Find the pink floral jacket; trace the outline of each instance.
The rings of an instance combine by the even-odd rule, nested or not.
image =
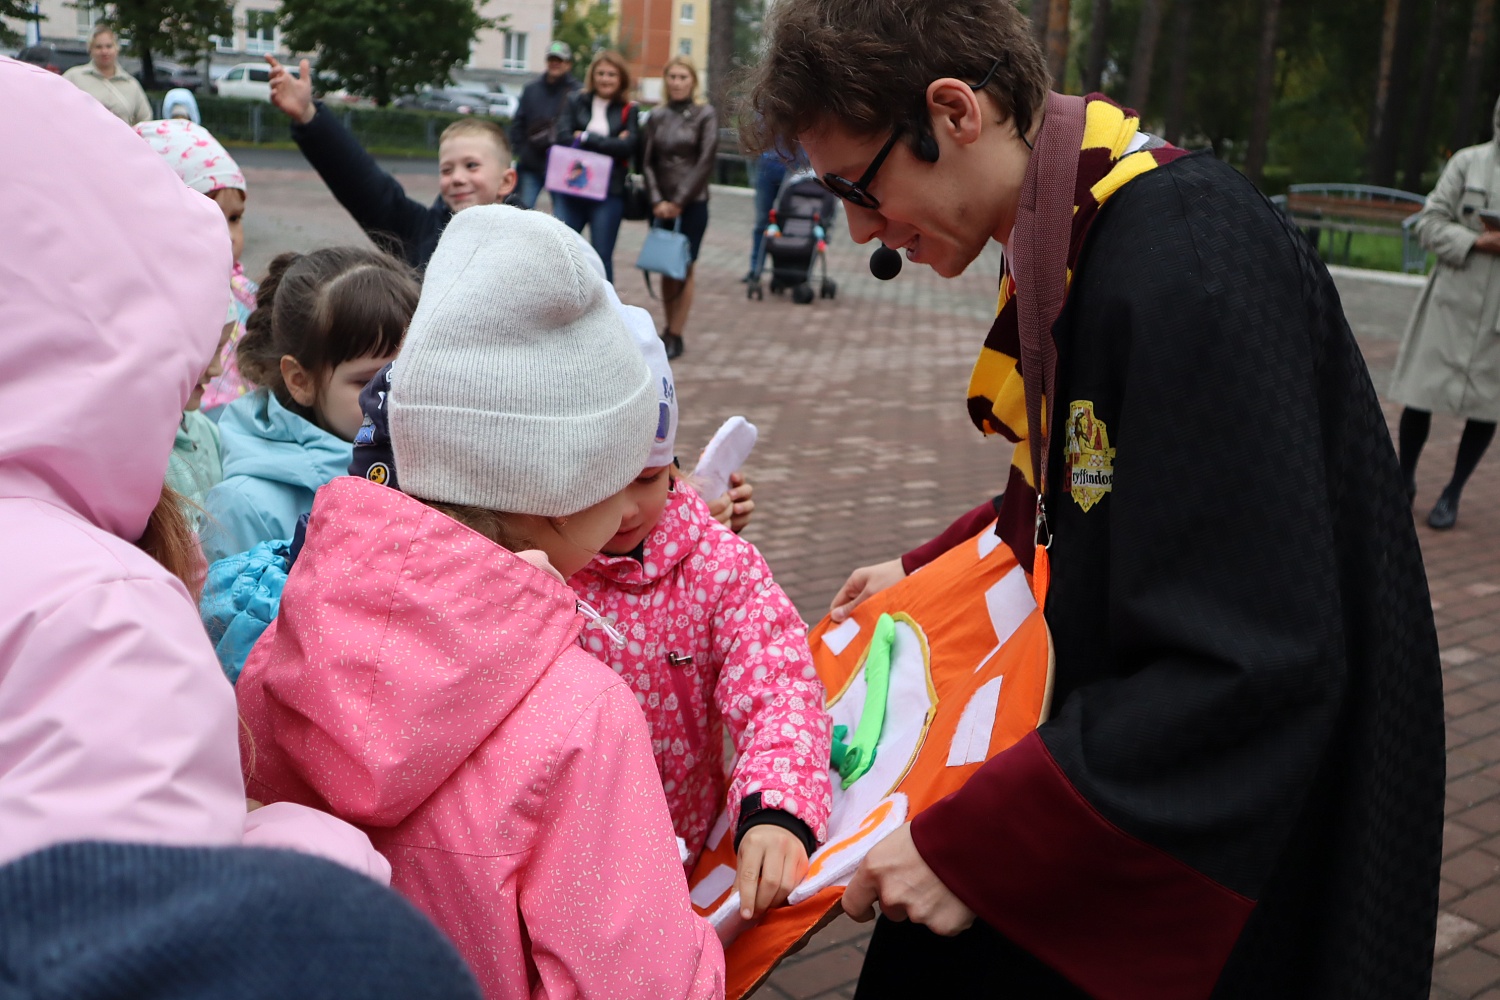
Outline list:
[[[784,810],[805,823],[822,843],[831,805],[829,762],[832,724],[824,708],[825,691],[813,668],[804,624],[756,548],[715,521],[702,500],[686,485],[678,484],[654,530],[645,539],[642,558],[599,556],[568,581],[581,598],[618,624],[627,641],[624,647],[613,646],[596,630],[589,630],[580,641],[624,678],[645,711],[675,830],[687,845],[692,866],[727,798],[729,830],[736,829],[743,798],[759,791],[763,807]],[[727,761],[725,727],[738,756]]]

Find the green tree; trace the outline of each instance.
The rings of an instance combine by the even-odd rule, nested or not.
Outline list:
[[[20,0],[0,0],[0,19],[11,19],[23,21],[34,21],[40,19],[40,14],[33,12],[31,3]],[[18,46],[24,39],[24,35],[12,29],[4,20],[0,20],[0,44],[7,46]]]
[[[481,17],[473,0],[281,0],[281,22],[288,48],[296,52],[317,52],[318,72],[333,74],[348,91],[371,98],[383,108],[393,97],[425,85],[440,86],[450,81],[452,68],[468,59],[473,41],[481,29],[501,26],[501,21]]]
[[[553,0],[553,38],[567,43],[573,49],[576,65],[586,67],[591,58],[600,51],[610,47],[615,19],[609,4],[584,0]]]
[[[102,11],[105,18],[113,23],[127,52],[141,58],[142,76],[148,88],[155,86],[155,56],[159,54],[187,56],[191,61],[209,50],[211,36],[233,34],[233,0],[118,0],[110,3],[90,5]]]

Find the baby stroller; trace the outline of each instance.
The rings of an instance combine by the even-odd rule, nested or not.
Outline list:
[[[747,297],[762,301],[764,293],[760,279],[769,255],[770,261],[770,289],[775,295],[791,288],[794,302],[805,305],[813,302],[815,297],[834,299],[838,284],[827,276],[826,248],[829,229],[836,216],[838,198],[818,182],[813,171],[804,170],[789,174],[780,189],[765,232],[760,255],[747,288]],[[814,268],[820,271],[818,290],[814,292]]]

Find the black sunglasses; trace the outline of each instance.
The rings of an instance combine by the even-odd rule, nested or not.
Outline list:
[[[878,210],[881,201],[868,191],[868,187],[898,140],[907,128],[904,124],[897,124],[886,142],[875,156],[862,176],[855,182],[830,172],[823,175],[822,182],[832,193],[856,206],[870,210]],[[979,82],[969,85],[972,90],[979,91],[989,83],[1002,60],[998,58]]]

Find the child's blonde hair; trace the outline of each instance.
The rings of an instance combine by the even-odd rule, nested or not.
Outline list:
[[[439,138],[439,145],[451,138],[468,135],[484,137],[495,143],[501,155],[502,165],[509,166],[513,159],[513,153],[505,130],[493,121],[481,118],[467,117],[453,122],[444,129]]]

